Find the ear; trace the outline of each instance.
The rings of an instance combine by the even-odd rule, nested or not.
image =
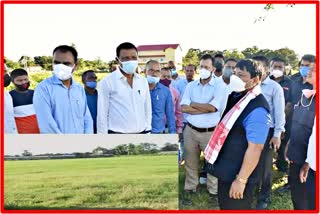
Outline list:
[[[73,73],[78,67],[78,63],[75,63],[74,67],[72,71]]]

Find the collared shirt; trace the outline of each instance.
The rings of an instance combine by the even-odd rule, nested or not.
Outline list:
[[[33,102],[37,117],[40,130],[40,133],[71,134],[93,134],[93,122],[87,104],[85,92],[82,86],[73,79],[69,88],[63,85],[62,81],[58,79],[55,75],[40,82],[34,92]]]
[[[14,117],[14,112],[12,98],[10,94],[8,92],[4,91],[4,115],[5,119],[4,121],[4,125],[5,131],[4,129],[5,134],[17,134],[17,129]]]
[[[307,155],[306,162],[308,163],[310,168],[314,171],[316,171],[316,129],[316,119],[315,117],[311,137],[310,135],[309,141]]]
[[[176,88],[180,94],[181,99],[182,98],[184,94],[185,89],[189,82],[188,82],[186,78],[182,79],[180,79],[177,83]],[[187,123],[187,120],[186,119],[188,115],[187,113],[183,113],[183,122],[186,123]]]
[[[35,111],[33,104],[33,100],[34,90],[28,90],[24,93],[18,92],[15,90],[13,90],[9,92],[12,98],[14,110],[14,114],[17,128],[19,134],[39,134],[40,132]]]
[[[298,75],[293,78],[292,77],[293,83],[293,84],[291,92],[291,98],[290,98],[293,105],[297,104],[300,101],[303,88],[304,89],[313,89],[313,86],[309,83],[307,82],[303,83],[303,77],[300,75],[299,77]]]
[[[177,85],[180,80],[185,79],[179,75],[178,75],[176,79],[175,80],[173,79],[172,78],[170,86],[177,89]]]
[[[270,108],[271,122],[270,127],[275,129],[274,130],[274,137],[280,137],[281,133],[285,131],[284,127],[285,125],[285,103],[284,94],[283,90],[280,85],[276,82],[267,77],[261,84],[261,91],[268,103]]]
[[[213,77],[207,84],[203,85],[200,83],[200,79],[192,82],[188,84],[185,90],[181,103],[181,105],[189,105],[193,102],[204,104],[209,104],[213,106],[217,109],[217,112],[210,113],[196,114],[194,115],[188,114],[187,118],[186,118],[189,123],[199,128],[206,128],[215,127],[218,123],[220,121],[222,108],[226,105],[225,102],[227,102],[227,98],[225,95],[225,91],[226,91],[224,87],[217,87],[214,83]]]
[[[90,111],[90,113],[92,117],[93,121],[94,133],[97,133],[96,119],[97,117],[97,102],[98,96],[97,89],[94,94],[91,94],[86,91],[85,90],[87,100],[87,104]]]
[[[180,103],[181,101],[181,97],[178,91],[174,88],[170,86],[169,88],[172,96],[173,105],[174,109],[175,119],[176,125],[176,129],[178,134],[182,133],[183,125],[184,127],[183,120],[183,115],[181,109]]]
[[[174,112],[174,108],[172,100],[171,92],[170,92],[169,88],[160,83],[157,83],[154,89],[150,91],[151,96],[152,108],[152,133],[162,133],[165,129],[165,118],[166,116],[169,132],[170,133],[176,133],[176,129]]]
[[[152,114],[151,101],[148,82],[146,78],[134,72],[132,88],[128,83],[126,78],[118,69],[102,79],[98,84],[98,94],[99,92],[98,101],[97,128],[97,133],[102,133],[107,134],[109,130],[122,133],[139,133],[144,131],[151,130],[151,118]]]

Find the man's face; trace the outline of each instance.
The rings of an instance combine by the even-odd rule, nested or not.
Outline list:
[[[235,68],[235,67],[237,63],[234,61],[228,61],[227,64],[226,62],[224,67],[227,68],[232,69],[234,72]]]
[[[175,66],[173,62],[168,62],[167,68],[168,67],[171,69],[175,69]]]
[[[186,79],[188,80],[192,80],[194,77],[195,71],[195,67],[193,66],[187,66],[185,70]]]
[[[314,85],[314,84],[316,80],[316,74],[315,67],[315,63],[310,63],[308,67],[309,67],[309,71],[307,75],[306,81],[311,84]]]
[[[304,60],[302,60],[300,64],[300,67],[304,66],[309,67],[311,67],[309,66],[313,63],[312,62]]]
[[[147,69],[146,74],[147,75],[155,77],[159,77],[161,76],[160,71],[160,64],[158,63],[153,63],[149,64],[149,65]]]
[[[16,85],[22,85],[29,82],[28,76],[26,75],[21,75],[23,76],[18,76],[13,79],[13,83]]]
[[[135,60],[138,60],[138,55],[136,50],[134,49],[121,49],[119,55],[118,59],[122,62],[119,63],[123,62]]]
[[[168,70],[161,70],[161,75],[160,79],[166,79],[171,80],[171,72]]]
[[[285,66],[283,62],[273,62],[271,67],[273,71],[274,70],[279,70],[285,72]]]
[[[246,83],[251,80],[251,74],[244,69],[245,70],[241,70],[241,69],[237,67],[236,69],[235,67],[235,75],[237,75],[242,81]]]
[[[201,60],[200,63],[200,68],[203,68],[212,72],[213,70],[212,60],[210,59],[204,59],[206,60]]]
[[[87,74],[84,80],[85,84],[87,82],[97,82],[97,77],[95,73],[91,72],[87,73]]]
[[[53,64],[63,64],[70,67],[74,67],[73,70],[75,69],[75,61],[73,55],[70,51],[64,52],[62,52],[58,50],[59,51],[56,51],[53,55]]]

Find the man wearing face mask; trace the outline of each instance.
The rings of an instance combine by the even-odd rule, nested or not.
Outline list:
[[[92,116],[94,129],[94,134],[98,133],[97,132],[96,122],[97,112],[97,105],[98,93],[96,89],[97,83],[97,77],[94,71],[92,70],[86,70],[82,75],[82,82],[83,82],[87,100],[87,104],[89,108],[91,116]]]
[[[151,130],[151,118],[152,112],[150,95],[148,82],[146,78],[136,73],[136,71],[138,64],[138,50],[132,43],[126,42],[119,45],[116,50],[116,59],[120,66],[111,74],[105,77],[99,82],[98,87],[99,96],[98,101],[97,128],[97,132],[103,134],[112,133],[123,134],[128,134],[149,133]]]
[[[313,197],[310,197],[309,193],[308,186],[302,178],[305,176],[300,176],[300,170],[304,170],[305,166],[305,162],[307,158],[310,137],[312,134],[312,129],[314,125],[315,118],[317,105],[316,104],[316,72],[315,68],[316,64],[313,62],[308,65],[309,72],[306,77],[306,81],[313,86],[313,89],[303,89],[298,103],[294,107],[292,119],[292,123],[290,139],[287,146],[287,152],[286,156],[290,164],[288,181],[290,186],[291,193],[291,197],[293,204],[294,210],[315,210],[315,195],[313,192]]]
[[[280,58],[276,57],[271,60],[270,71],[270,79],[271,79],[279,83],[282,88],[284,93],[285,103],[285,116],[286,120],[285,129],[285,133],[282,135],[280,149],[279,147],[276,165],[279,171],[286,172],[287,172],[287,169],[288,165],[285,159],[284,154],[284,150],[285,148],[290,135],[291,124],[290,115],[289,116],[290,110],[290,104],[288,103],[292,103],[290,94],[293,88],[292,87],[293,82],[291,80],[286,74],[285,76],[285,61]]]
[[[13,102],[15,120],[19,135],[20,134],[39,134],[39,129],[36,115],[35,110],[33,104],[33,100],[34,90],[29,89],[30,84],[27,71],[23,69],[16,69],[11,72],[11,77],[12,81],[16,88],[10,92]]]
[[[303,89],[312,89],[312,85],[306,80],[307,75],[309,71],[309,68],[312,63],[315,63],[315,57],[314,55],[306,54],[301,59],[299,63],[299,73],[296,74],[291,77],[292,82],[293,80],[293,85],[291,93],[291,101],[290,106],[291,111],[293,110],[293,106],[298,103],[301,97],[301,93]]]
[[[14,117],[14,112],[12,98],[10,94],[6,91],[4,89],[4,130],[5,134],[17,134],[17,129]],[[10,85],[11,81],[11,78],[7,72],[8,72],[8,70],[6,64],[4,64],[4,88],[5,88]]]
[[[233,91],[228,97],[226,108],[223,113],[222,118],[214,131],[204,152],[207,162],[207,171],[218,178],[218,201],[220,209],[224,210],[228,209],[233,210],[250,210],[253,198],[253,192],[255,185],[258,181],[260,170],[258,164],[262,150],[268,134],[270,121],[269,106],[261,91],[260,84],[260,80],[262,73],[262,66],[251,60],[240,60],[236,66],[236,77],[231,76],[229,84],[233,87]]]
[[[167,67],[170,69],[171,73],[172,80],[171,82],[171,86],[177,89],[177,85],[178,81],[182,79],[179,75],[176,68],[175,63],[172,61],[168,61],[168,63]]]
[[[214,70],[213,77],[216,78],[222,76],[222,72],[224,65],[224,58],[222,54],[216,54],[214,57]]]
[[[33,101],[37,117],[40,130],[40,133],[53,134],[93,134],[93,123],[88,106],[87,105],[86,96],[83,87],[72,78],[72,74],[77,65],[78,53],[73,47],[65,45],[57,46],[53,51],[53,75],[39,83],[34,93]]]
[[[270,129],[267,140],[264,146],[259,163],[263,169],[261,179],[259,185],[257,186],[261,188],[259,193],[258,202],[256,208],[259,209],[266,209],[271,202],[272,178],[272,174],[273,152],[277,152],[280,147],[281,141],[281,136],[284,131],[285,121],[285,102],[283,89],[281,87],[278,83],[270,79],[269,74],[269,61],[266,57],[262,56],[254,56],[252,60],[258,61],[262,66],[261,91],[264,96],[269,104],[271,119]]]
[[[182,112],[188,113],[186,120],[187,120],[187,125],[183,133],[185,150],[184,159],[185,157],[185,162],[186,176],[184,189],[186,193],[186,196],[196,192],[199,181],[198,173],[200,157],[200,152],[204,150],[210,138],[212,131],[214,130],[220,119],[221,113],[221,106],[223,106],[226,99],[224,89],[215,85],[212,75],[213,69],[213,58],[208,54],[201,57],[200,62],[200,79],[189,83],[186,88],[181,102]],[[217,194],[217,179],[211,175],[207,175],[207,189],[211,197]],[[190,203],[190,201],[187,197],[185,203]]]
[[[150,93],[151,97],[152,109],[152,128],[151,133],[158,134],[164,133],[165,129],[165,117],[167,121],[168,129],[170,134],[176,134],[176,126],[175,122],[174,109],[171,93],[168,87],[164,86],[163,84],[159,83],[161,74],[160,67],[160,62],[153,60],[151,60],[146,63],[146,72],[145,72],[147,80],[149,84]]]
[[[175,117],[176,131],[178,135],[179,133],[179,142],[180,142],[182,137],[183,121],[183,115],[181,109],[180,103],[181,101],[181,97],[179,93],[176,89],[171,86],[170,87],[171,81],[171,73],[169,68],[165,67],[163,68],[161,68],[161,74],[160,83],[164,85],[169,88],[171,93],[173,104],[174,113]]]

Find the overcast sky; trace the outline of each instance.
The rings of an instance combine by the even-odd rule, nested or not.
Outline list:
[[[5,33],[5,56],[17,61],[21,55],[35,56],[40,55],[51,55],[54,48],[62,44],[75,43],[80,57],[91,60],[99,57],[105,61],[114,60],[116,47],[122,42],[129,41],[137,45],[179,43],[185,53],[190,48],[222,50],[236,48],[240,50],[256,45],[260,48],[279,49],[287,46],[297,52],[300,56],[307,53],[315,54],[316,26],[315,5],[297,4],[292,8],[282,5],[275,5],[275,10],[267,13],[263,10],[264,4],[227,5],[209,4],[197,5],[193,4],[165,5],[146,5],[142,4],[136,5],[90,5],[86,4],[70,5],[63,4],[23,5],[14,4],[5,6]],[[255,19],[266,14],[266,21],[254,23]]]
[[[58,153],[88,152],[90,152],[98,146],[109,149],[113,148],[121,144],[128,144],[153,143],[157,144],[159,148],[163,147],[167,143],[178,144],[178,139],[177,135],[170,134],[160,135],[155,134],[125,135],[47,135],[43,134],[33,135],[28,134],[22,135],[9,134],[5,135],[4,154],[7,155],[20,155],[25,149],[33,153],[31,154]]]

